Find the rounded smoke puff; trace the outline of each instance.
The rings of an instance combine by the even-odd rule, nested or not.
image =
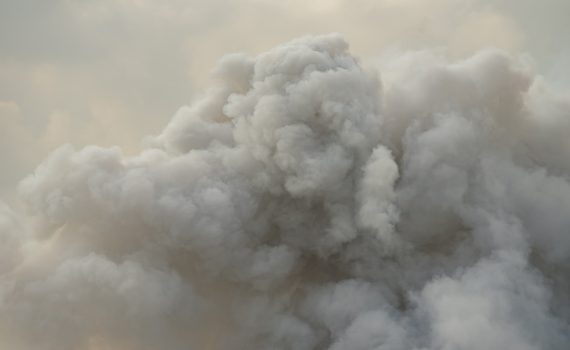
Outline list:
[[[242,54],[224,57],[215,71],[216,84],[191,106],[182,107],[161,133],[137,156],[125,156],[119,148],[60,148],[19,185],[27,209],[25,215],[0,207],[0,342],[11,349],[291,349],[567,349],[569,344],[570,204],[569,94],[548,90],[517,60],[497,51],[484,51],[464,61],[451,63],[428,53],[410,53],[395,63],[383,83],[349,54],[347,43],[337,34],[297,39],[253,58]]]

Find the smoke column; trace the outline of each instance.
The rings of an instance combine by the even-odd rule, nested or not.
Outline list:
[[[233,54],[222,59],[215,70],[215,85],[189,107],[182,107],[159,135],[148,138],[144,151],[134,156],[124,156],[120,149],[91,146],[78,150],[63,145],[20,183],[19,192],[27,208],[24,213],[0,206],[0,342],[2,348],[18,350],[117,349],[237,349],[342,350],[567,349],[570,345],[570,94],[553,89],[521,61],[497,51],[485,51],[459,62],[451,62],[431,52],[398,53],[378,72],[362,68],[339,35],[329,35],[297,39],[255,57]]]

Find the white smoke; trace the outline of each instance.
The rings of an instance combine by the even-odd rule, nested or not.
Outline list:
[[[0,210],[0,345],[12,349],[328,349],[332,350],[463,349],[567,349],[570,345],[570,140],[570,95],[554,91],[521,62],[503,53],[488,51],[454,64],[427,52],[400,54],[384,65],[382,81],[349,54],[346,42],[338,34],[298,39],[255,57],[232,55],[222,59],[215,72],[217,84],[190,107],[182,107],[160,135],[149,140],[147,149],[135,156],[124,156],[120,149],[91,146],[77,151],[66,145],[55,152],[19,185],[28,210],[24,215],[4,206]]]

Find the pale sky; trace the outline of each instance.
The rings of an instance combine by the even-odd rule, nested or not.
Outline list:
[[[463,57],[485,47],[496,47],[518,54],[528,55],[537,71],[562,84],[570,81],[567,70],[560,69],[570,58],[570,0],[534,0],[359,0],[274,1],[268,0],[186,0],[0,0],[0,161],[3,167],[0,173],[0,193],[5,201],[10,199],[18,182],[55,148],[64,143],[71,143],[79,147],[87,144],[118,145],[131,152],[139,148],[144,135],[157,134],[180,106],[190,103],[192,98],[207,88],[209,72],[222,55],[234,52],[258,53],[297,36],[334,32],[342,33],[350,43],[352,53],[361,58],[363,65],[372,67],[377,59],[390,50],[438,49],[453,57]]]
[[[0,289],[0,349],[25,350],[239,349],[540,349],[567,350],[570,342],[570,216],[570,0],[0,0]]]

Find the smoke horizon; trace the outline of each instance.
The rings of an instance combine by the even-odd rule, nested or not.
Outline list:
[[[348,44],[338,33],[296,39],[256,56],[234,54],[223,57],[213,73],[215,84],[191,105],[180,108],[159,135],[149,136],[140,154],[126,156],[119,147],[88,146],[78,151],[68,144],[53,152],[35,171],[20,182],[19,194],[27,207],[22,211],[0,205],[0,343],[12,349],[284,349],[375,350],[419,349],[566,349],[570,344],[570,142],[570,92],[557,90],[520,59],[498,50],[483,50],[464,60],[452,61],[428,51],[396,53],[376,71],[362,66],[350,53]]]

